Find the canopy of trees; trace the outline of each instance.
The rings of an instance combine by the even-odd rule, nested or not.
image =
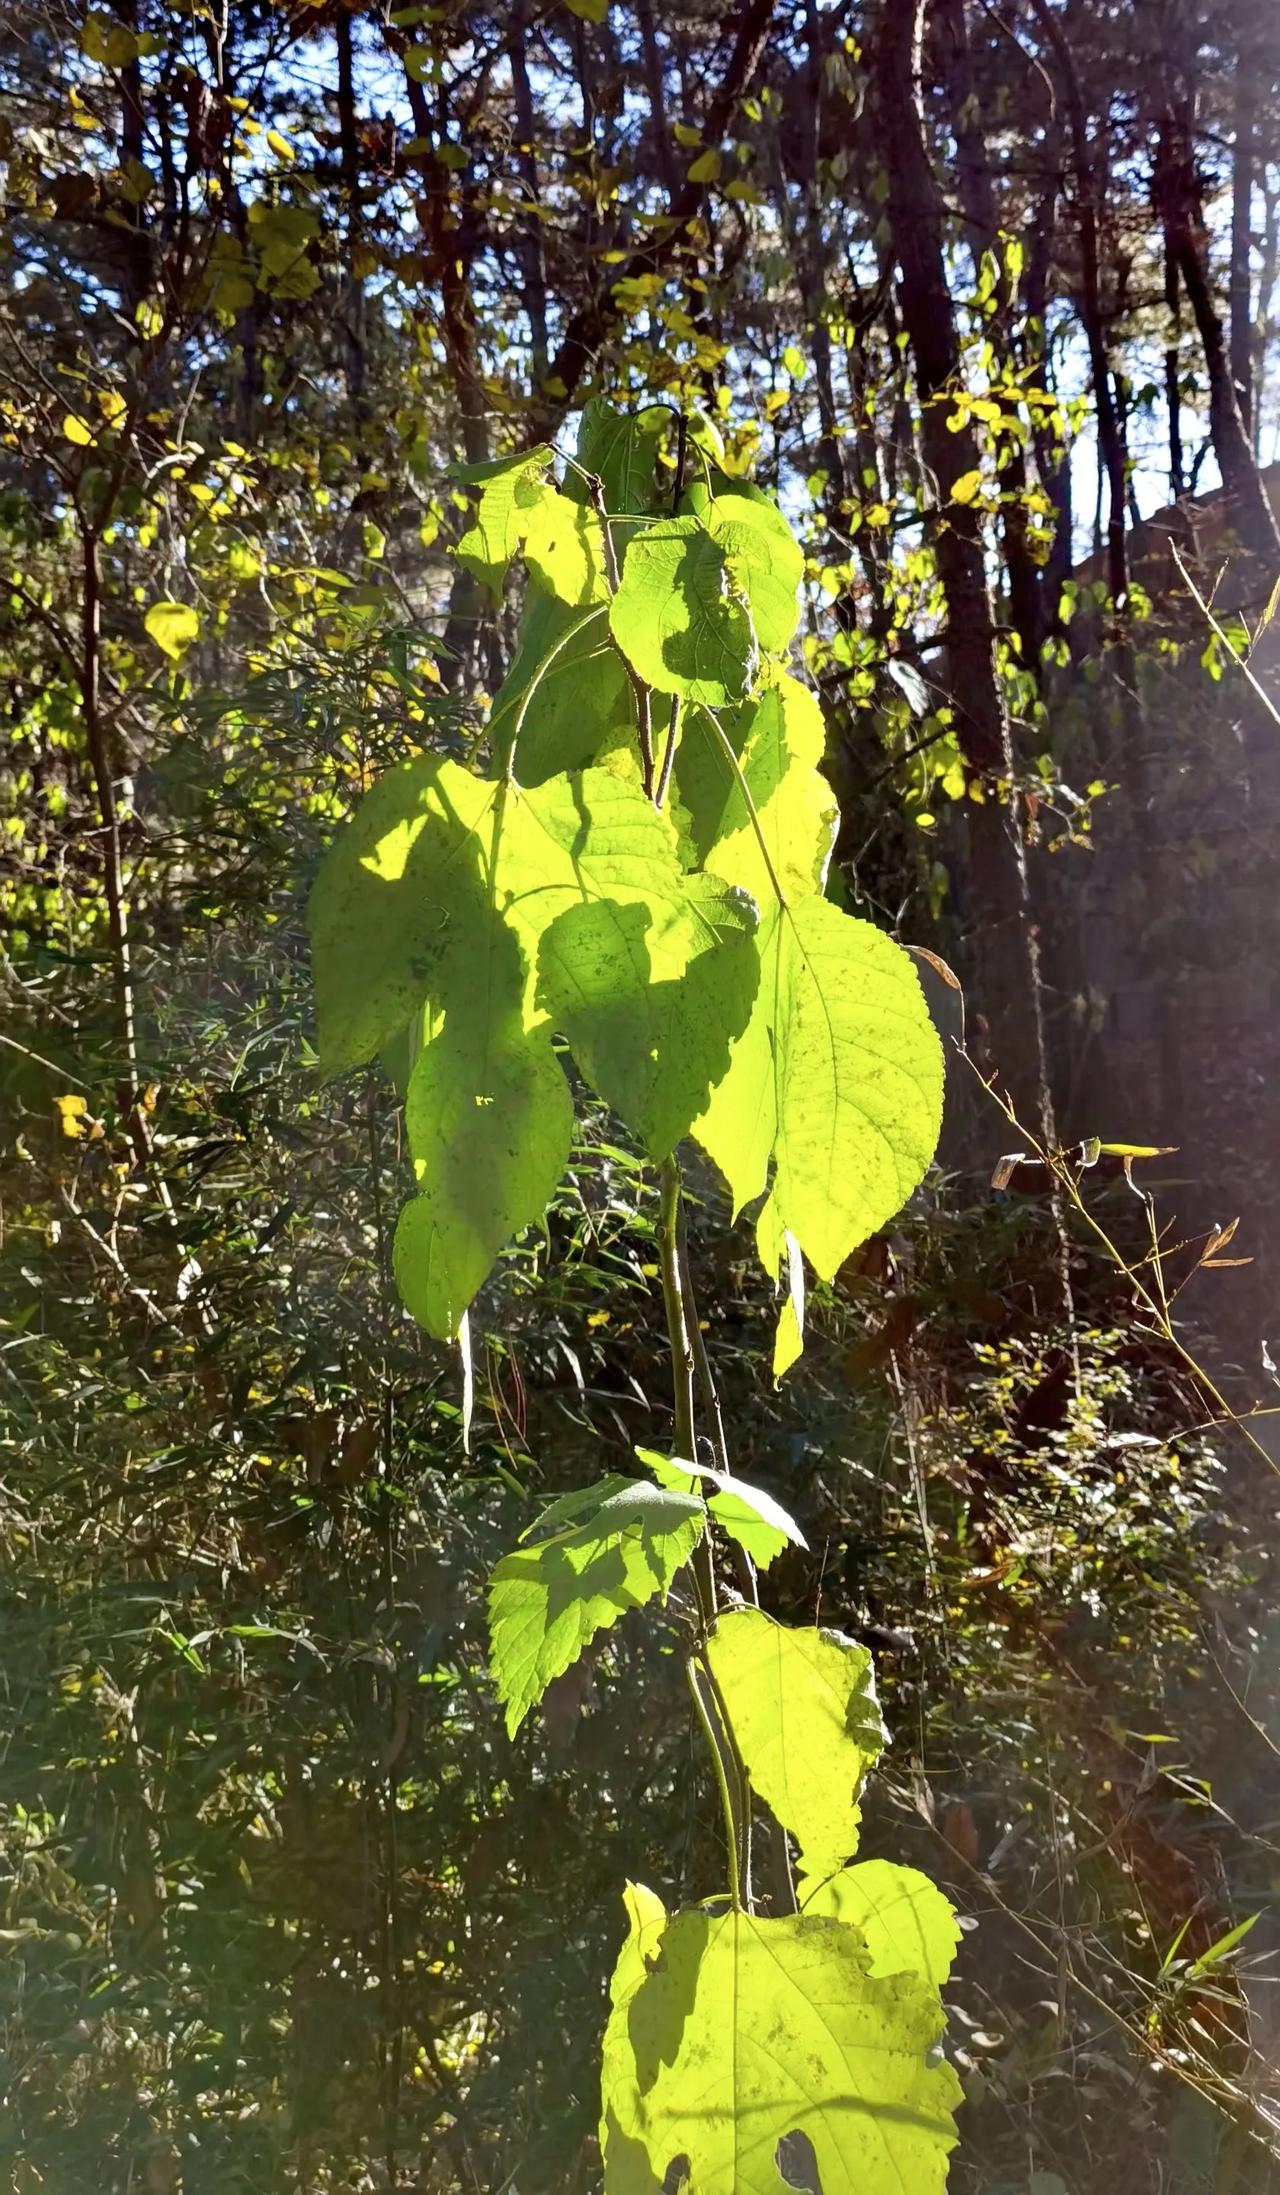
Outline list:
[[[862,1797],[862,1857],[910,1862],[944,1887],[962,1927],[944,2047],[964,2097],[949,2185],[961,2195],[1273,2191],[1280,2152],[1275,1896],[1280,1743],[1269,1328],[1280,1263],[1276,641],[1280,424],[1280,29],[1266,0],[512,0],[380,10],[352,0],[32,5],[0,21],[0,1908],[5,2172],[20,2195],[600,2189],[600,2049],[628,1880],[686,1907],[724,1872],[722,1817],[661,1605],[603,1632],[527,1713],[490,1661],[485,1583],[546,1501],[681,1450],[680,1365],[666,1361],[672,1272],[688,1293],[690,1382],[714,1363],[725,1461],[794,1521],[758,1578],[767,1615],[844,1631],[873,1655],[890,1743]],[[680,512],[697,485],[776,528],[713,603],[808,744],[806,892],[912,950],[948,1063],[943,1139],[914,1135],[907,1205],[838,1257],[731,1220],[725,1138],[686,1145],[679,1255],[661,1126],[637,1123],[561,1004],[578,1102],[569,1164],[459,1318],[406,1289],[393,1245],[418,1141],[403,1052],[355,1041],[363,974],[317,1016],[305,911],[325,850],[391,766],[499,775],[518,724],[524,785],[590,764],[665,796],[681,843],[697,843],[711,794],[678,742],[705,655],[642,661],[626,630],[626,527]],[[759,847],[726,779],[722,883],[758,892]],[[567,558],[623,652],[589,648],[562,622]],[[868,1163],[848,1125],[830,1239]],[[794,564],[797,629],[760,609]],[[813,2157],[784,2153],[778,2184],[815,2185]]]

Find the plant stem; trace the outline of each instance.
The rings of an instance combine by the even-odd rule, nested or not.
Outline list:
[[[662,1160],[660,1173],[661,1195],[658,1231],[664,1301],[673,1366],[675,1452],[691,1461],[696,1461],[696,1439],[694,1405],[695,1360],[687,1316],[680,1251],[681,1207],[681,1177],[678,1162],[673,1154]]]
[[[653,797],[655,807],[660,810],[664,804],[669,786],[679,740],[681,709],[681,697],[677,695],[672,697],[666,741],[659,776]]]
[[[633,694],[636,710],[637,740],[641,758],[644,791],[648,799],[659,806],[655,792],[655,769],[650,691],[624,654],[622,659]],[[589,495],[601,527],[606,579],[610,595],[617,594],[620,578],[618,559],[605,504],[603,481],[597,475],[589,475]]]
[[[740,1826],[726,1767],[726,1748],[713,1722],[703,1691],[700,1669],[691,1656],[685,1663],[686,1680],[698,1719],[702,1727],[714,1768],[725,1825],[730,1897],[735,1910],[742,1905],[739,1859]]]

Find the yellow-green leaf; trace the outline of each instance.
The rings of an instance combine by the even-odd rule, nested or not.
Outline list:
[[[750,1782],[801,1846],[803,1865],[811,1875],[832,1874],[856,1849],[860,1816],[856,1798],[867,1771],[882,1750],[885,1734],[876,1698],[869,1650],[836,1632],[784,1627],[757,1609],[743,1608],[721,1615],[707,1645],[708,1659]]]
[[[144,617],[145,630],[155,645],[173,660],[178,661],[198,637],[200,622],[198,613],[189,605],[170,600],[162,600],[152,605]]]

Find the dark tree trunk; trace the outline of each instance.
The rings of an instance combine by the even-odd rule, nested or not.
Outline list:
[[[540,188],[536,154],[537,124],[528,70],[526,44],[526,0],[514,0],[508,46],[512,75],[517,132],[517,162],[526,200],[526,211],[520,245],[525,307],[530,326],[532,374],[536,389],[546,376],[548,357],[547,290],[539,206]]]
[[[977,444],[968,425],[953,431],[947,423],[959,377],[960,355],[947,279],[942,198],[929,154],[921,88],[921,48],[925,0],[884,0],[872,63],[876,137],[888,184],[886,212],[899,273],[899,300],[916,370],[924,461],[934,489],[933,545],[946,604],[949,675],[958,738],[966,764],[986,796],[969,804],[970,886],[980,944],[976,959],[977,990],[1003,1083],[1026,1119],[1052,1138],[1037,945],[1031,922],[1010,727],[997,665],[995,631],[979,514],[968,501],[952,501],[954,484],[979,466]]]
[[[466,463],[484,463],[490,456],[488,411],[477,347],[475,314],[470,285],[474,245],[472,225],[465,215],[456,227],[446,227],[448,192],[441,185],[440,170],[429,152],[419,154],[423,192],[418,210],[429,240],[441,299],[441,334],[460,419]],[[453,578],[442,649],[441,676],[447,686],[458,688],[467,684],[476,637],[486,621],[489,596],[473,574],[460,567]],[[434,140],[431,116],[424,88],[406,72],[406,89],[417,138],[425,148]],[[490,665],[491,681],[498,666]]]
[[[643,65],[650,110],[651,133],[658,176],[669,198],[674,196],[677,179],[667,112],[663,60],[657,37],[651,0],[636,0],[636,14],[641,40]]]
[[[1153,186],[1157,207],[1177,263],[1178,272],[1199,332],[1209,386],[1211,436],[1234,529],[1243,548],[1271,568],[1280,562],[1280,531],[1265,494],[1253,447],[1238,405],[1225,331],[1215,300],[1209,268],[1201,182],[1194,153],[1192,100],[1189,96],[1166,108],[1160,127]]]
[[[1169,337],[1164,354],[1164,373],[1168,434],[1170,490],[1174,501],[1185,495],[1185,472],[1181,425],[1180,350],[1180,290],[1176,257],[1166,232],[1164,240],[1164,279],[1166,308],[1169,315]]]
[[[1107,552],[1108,587],[1114,605],[1121,607],[1127,594],[1126,498],[1127,465],[1122,425],[1114,394],[1102,297],[1098,176],[1082,89],[1071,48],[1059,19],[1046,0],[1031,0],[1031,9],[1053,53],[1067,113],[1080,248],[1080,286],[1078,309],[1090,359],[1100,463],[1108,483]]]
[[[1231,250],[1229,286],[1230,364],[1233,387],[1245,433],[1252,438],[1254,406],[1253,381],[1253,331],[1251,265],[1252,205],[1256,166],[1254,77],[1256,59],[1243,50],[1237,51],[1232,179]]]
[[[360,218],[360,162],[354,86],[352,23],[348,11],[339,9],[335,26],[338,79],[337,107],[342,181],[347,223],[347,254],[343,277],[344,299],[344,335],[346,348],[348,393],[358,421],[362,421],[365,408],[364,285],[354,268],[354,248],[358,239]]]
[[[935,0],[934,12],[956,150],[959,200],[976,277],[989,254],[999,270],[994,313],[988,327],[998,366],[1012,365],[1014,300],[999,242],[1000,225],[969,38],[966,0]],[[1003,547],[1013,631],[1018,635],[1023,667],[1038,676],[1044,628],[1040,572],[1030,552],[1025,455],[1021,445],[1011,439],[998,471],[1002,502]]]

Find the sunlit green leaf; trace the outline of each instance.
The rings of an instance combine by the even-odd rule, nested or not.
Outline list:
[[[858,1928],[866,1943],[872,1975],[912,1972],[938,1988],[949,1974],[960,1940],[960,1931],[949,1902],[935,1884],[915,1869],[873,1859],[813,1880],[801,1875],[796,1886],[801,1911],[810,1915],[826,1915]]]
[[[653,507],[655,454],[660,437],[672,422],[667,406],[645,406],[637,412],[622,412],[600,397],[592,397],[583,409],[576,460],[583,471],[598,477],[603,485],[605,508],[610,513],[646,513]],[[569,471],[564,492],[583,499],[587,490],[580,473]],[[632,529],[618,529],[623,548]]]
[[[604,2046],[602,2131],[605,2195],[654,2195],[681,2180],[695,2195],[789,2195],[778,2146],[789,2134],[806,2137],[824,2195],[942,2195],[960,2091],[954,2071],[931,2058],[943,2019],[936,1991],[909,1972],[882,1977],[869,1972],[863,1940],[856,1929],[805,1916],[763,1919],[735,1909],[718,1916],[696,1907],[660,1925],[652,1903],[635,1901]]]
[[[712,495],[699,483],[690,492],[687,505],[722,551],[730,588],[746,601],[754,634],[761,649],[772,654],[784,649],[794,633],[799,614],[798,592],[804,569],[804,555],[785,517],[762,492],[743,490]]]
[[[541,503],[557,497],[557,491],[542,479],[546,462],[541,449],[505,464],[488,478],[480,496],[474,523],[460,539],[454,552],[458,559],[499,598],[508,567]]]
[[[805,1547],[806,1541],[794,1519],[772,1495],[730,1473],[680,1458],[670,1458],[640,1447],[636,1456],[651,1470],[660,1484],[688,1492],[696,1491],[700,1481],[718,1489],[707,1497],[708,1508],[726,1534],[744,1548],[758,1567],[765,1568],[789,1544]]]
[[[495,916],[514,930],[533,970],[541,931],[567,907],[595,897],[646,902],[665,891],[673,901],[684,891],[672,827],[635,788],[606,771],[589,771],[529,789],[479,779],[452,760],[422,756],[396,766],[378,781],[324,856],[313,888],[310,911],[321,1063],[327,1074],[360,1063],[389,1041],[425,1000],[447,1010],[451,985],[467,993]]]
[[[856,1798],[866,1773],[882,1749],[885,1735],[875,1694],[871,1653],[837,1632],[783,1627],[757,1609],[738,1609],[720,1616],[707,1646],[709,1661],[751,1783],[802,1847],[802,1863],[811,1874],[833,1873],[856,1848],[859,1816]]]
[[[407,1307],[427,1330],[442,1340],[454,1337],[464,1314],[506,1244],[526,1226],[540,1220],[568,1162],[573,1120],[571,1096],[544,1029],[527,1030],[521,1023],[522,979],[514,939],[505,932],[493,959],[502,960],[509,941],[515,965],[505,974],[476,960],[469,984],[458,984],[441,1030],[421,1051],[409,1082],[405,1111],[406,1129],[419,1189],[401,1213],[393,1248],[397,1282]]]
[[[558,772],[580,768],[617,743],[635,740],[632,690],[621,658],[609,641],[605,618],[584,621],[565,603],[535,587],[526,608],[517,649],[490,713],[490,732],[497,764],[505,768],[511,743],[515,738],[514,773],[522,785],[534,787]]]
[[[744,692],[755,650],[745,609],[731,597],[722,549],[695,516],[662,519],[638,532],[629,545],[619,589],[610,606],[610,624],[615,640],[641,677],[655,689],[719,707],[737,700]]]
[[[734,1046],[731,1067],[693,1131],[725,1174],[738,1205],[764,1188],[760,1154],[772,1146],[776,1160],[774,1194],[781,1220],[823,1279],[831,1280],[847,1255],[898,1211],[921,1179],[936,1147],[942,1102],[942,1054],[910,956],[882,933],[817,896],[765,911],[759,934],[762,979],[748,1028]]]
[[[682,889],[668,871],[666,893],[659,873],[651,901],[622,905],[603,898],[568,909],[544,932],[540,949],[540,998],[571,1046],[581,1071],[656,1159],[670,1153],[705,1107],[710,1091],[728,1068],[730,1041],[746,1026],[760,973],[754,943],[755,909],[745,897],[692,880]]]
[[[723,743],[701,711],[693,710],[681,745],[679,791],[692,784],[698,804],[695,826],[708,870],[750,891],[762,909],[776,898],[776,886],[792,901],[821,889],[835,833],[837,810],[834,794],[819,768],[825,749],[825,729],[818,705],[808,690],[786,674],[772,673],[760,696],[742,705],[730,742],[738,755],[746,792],[725,756]]]
[[[598,1486],[599,1502],[568,1530],[519,1548],[496,1565],[489,1586],[490,1659],[494,1684],[505,1707],[507,1731],[512,1736],[550,1683],[572,1665],[592,1637],[629,1610],[666,1596],[677,1571],[690,1557],[705,1527],[706,1510],[698,1497],[637,1481],[620,1487],[611,1479]]]
[[[200,620],[197,611],[188,604],[167,600],[154,603],[147,611],[144,622],[147,634],[160,649],[173,660],[178,661],[199,636]]]
[[[547,486],[527,514],[523,527],[522,550],[525,561],[542,587],[573,608],[607,600],[608,594],[602,528],[596,512]]]

